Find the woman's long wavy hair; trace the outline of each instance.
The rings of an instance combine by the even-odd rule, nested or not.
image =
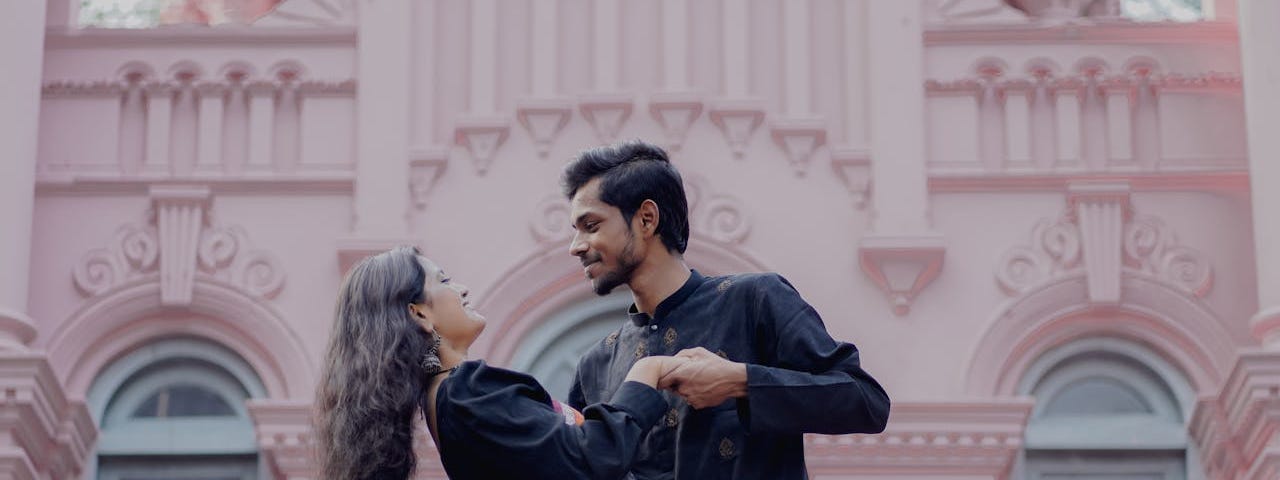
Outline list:
[[[322,478],[328,480],[407,479],[415,472],[414,421],[427,385],[423,361],[434,338],[411,315],[408,304],[430,302],[423,288],[427,273],[418,259],[420,253],[414,247],[398,247],[390,251],[365,259],[354,267],[344,280],[336,306],[335,318],[316,397],[317,411],[316,426]]]

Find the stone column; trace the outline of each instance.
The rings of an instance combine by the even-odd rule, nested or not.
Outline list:
[[[35,337],[35,329],[27,314],[38,130],[40,108],[45,16],[45,2],[22,1],[14,3],[0,19],[0,68],[6,73],[0,76],[0,189],[0,349],[25,350],[25,344]]]
[[[1259,311],[1250,322],[1255,334],[1269,350],[1280,350],[1280,211],[1274,207],[1280,204],[1280,189],[1275,188],[1280,179],[1280,136],[1274,135],[1274,126],[1280,123],[1280,56],[1273,47],[1280,42],[1280,31],[1276,27],[1280,19],[1280,3],[1266,0],[1241,0],[1239,22],[1243,70],[1251,186]]]
[[[890,2],[869,2],[866,25],[847,25],[848,29],[868,28],[870,41],[868,60],[870,151],[872,182],[873,233],[860,241],[859,256],[862,270],[886,292],[893,312],[906,316],[915,297],[940,273],[945,252],[942,238],[931,231],[928,216],[928,194],[925,149],[925,133],[920,127],[925,121],[923,12],[920,1]]]

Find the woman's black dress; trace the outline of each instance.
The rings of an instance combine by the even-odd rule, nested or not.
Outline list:
[[[451,480],[506,479],[620,479],[630,470],[642,437],[666,411],[667,403],[655,389],[638,382],[625,382],[608,403],[590,405],[580,413],[555,401],[535,379],[527,374],[490,366],[479,360],[462,362],[437,389],[436,406],[441,461]]]

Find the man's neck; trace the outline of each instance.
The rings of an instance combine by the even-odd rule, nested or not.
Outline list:
[[[632,291],[635,304],[639,311],[653,316],[658,305],[681,288],[690,277],[691,271],[680,258],[672,256],[665,257],[649,264],[641,265],[633,274],[631,280],[628,284]]]

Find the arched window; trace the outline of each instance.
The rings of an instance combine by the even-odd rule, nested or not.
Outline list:
[[[246,399],[265,396],[265,390],[251,368],[233,352],[211,343],[193,339],[169,339],[147,345],[116,361],[97,377],[89,393],[89,405],[99,423],[101,433],[97,448],[97,478],[104,480],[157,480],[174,478],[208,480],[237,480],[258,478],[258,453],[253,425],[245,404]]]
[[[633,300],[629,289],[620,288],[609,295],[585,300],[552,315],[531,332],[518,348],[511,362],[512,368],[529,373],[539,380],[553,397],[562,401],[567,399],[579,358],[584,353],[618,328],[627,319],[626,310]]]
[[[1151,351],[1139,345],[1115,339],[1092,339],[1076,342],[1049,353],[1035,363],[1020,386],[1020,392],[1035,397],[1036,404],[1026,430],[1023,478],[1034,480],[1067,479],[1103,479],[1182,480],[1199,470],[1187,432],[1186,423],[1192,400],[1191,391],[1179,373]]]

